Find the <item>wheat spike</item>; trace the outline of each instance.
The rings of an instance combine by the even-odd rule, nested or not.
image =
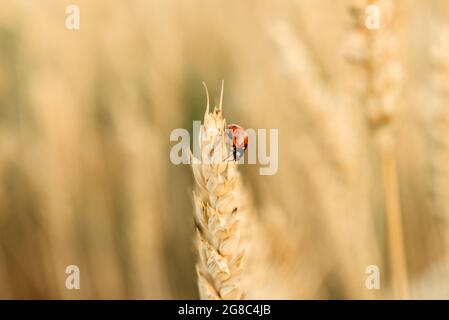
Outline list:
[[[193,193],[194,207],[194,216],[197,228],[195,244],[198,250],[198,262],[196,267],[198,278],[198,285],[201,299],[240,299],[244,296],[241,287],[241,278],[244,253],[243,246],[240,239],[242,198],[239,172],[235,161],[224,161],[228,154],[225,139],[226,121],[222,115],[223,83],[219,106],[215,107],[213,112],[209,113],[209,97],[206,85],[203,83],[207,96],[207,107],[203,125],[200,130],[200,160],[192,156],[192,168],[195,180],[195,189]]]
[[[392,124],[401,92],[402,84],[401,66],[398,57],[398,40],[394,30],[394,23],[396,18],[395,1],[389,0],[362,0],[354,2],[351,8],[355,26],[354,39],[358,38],[358,42],[363,43],[364,47],[351,57],[351,61],[361,66],[365,75],[365,86],[362,90],[363,101],[372,129],[372,133],[378,148],[384,196],[386,219],[386,228],[388,236],[388,251],[393,293],[394,297],[398,299],[407,299],[409,290],[401,206],[394,141],[394,136],[392,130]],[[365,9],[370,5],[376,5],[380,11],[381,23],[379,29],[369,29],[365,24]]]

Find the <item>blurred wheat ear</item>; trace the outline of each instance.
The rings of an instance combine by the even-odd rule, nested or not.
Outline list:
[[[395,2],[391,0],[382,1],[372,0],[355,1],[350,11],[353,15],[356,35],[365,46],[357,57],[351,60],[361,66],[365,75],[365,87],[362,94],[362,102],[366,110],[379,157],[384,196],[386,219],[386,226],[388,237],[388,250],[393,296],[397,299],[407,299],[409,290],[401,206],[395,149],[395,142],[392,125],[398,104],[402,86],[402,75],[398,55],[399,42],[394,32],[394,25],[397,20]],[[382,18],[380,28],[371,30],[365,24],[365,8],[370,5],[378,6]]]
[[[199,260],[197,264],[198,285],[201,299],[241,299],[244,295],[241,284],[244,254],[243,245],[240,237],[241,231],[241,208],[243,202],[240,181],[240,175],[235,161],[226,161],[227,151],[225,140],[226,121],[222,115],[223,83],[219,107],[214,108],[213,112],[209,113],[209,96],[206,85],[204,84],[207,95],[207,107],[200,133],[200,160],[191,155],[192,167],[195,180],[195,190],[193,194],[195,211],[194,216],[197,229],[196,245],[198,252]]]

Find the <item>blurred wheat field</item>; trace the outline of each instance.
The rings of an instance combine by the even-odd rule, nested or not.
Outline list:
[[[170,163],[170,132],[177,127],[192,131],[192,121],[203,119],[206,101],[201,82],[207,82],[213,103],[218,101],[221,80],[225,78],[224,117],[247,128],[279,128],[279,170],[274,176],[259,176],[258,165],[239,165],[252,207],[256,239],[253,251],[248,252],[248,299],[378,299],[395,297],[385,198],[379,157],[371,124],[367,119],[367,100],[360,93],[366,84],[362,70],[348,62],[367,41],[355,34],[349,8],[360,0],[221,1],[141,0],[124,1],[6,0],[0,1],[0,298],[5,299],[198,299],[192,192],[194,184],[190,166]],[[448,1],[391,0],[396,6],[397,63],[402,66],[401,90],[396,97],[394,119],[388,129],[394,144],[409,298],[449,299],[449,14]],[[65,26],[65,7],[71,3],[80,7],[81,30],[68,30]],[[381,290],[367,290],[365,269],[370,265],[378,265],[381,271]],[[66,290],[66,266],[74,264],[80,267],[81,290]]]

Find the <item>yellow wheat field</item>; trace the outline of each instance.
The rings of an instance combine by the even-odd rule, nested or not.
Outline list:
[[[449,299],[449,2],[442,0],[284,0],[280,1],[170,0],[1,0],[0,5],[0,299],[30,298],[57,299],[163,299],[232,298],[255,299]],[[275,175],[259,175],[259,165],[227,163],[225,168],[172,164],[170,134],[174,128],[185,128],[192,134],[192,121],[205,121],[207,99],[201,82],[209,86],[210,110],[206,126],[224,127],[223,117],[246,128],[278,129],[278,169]],[[380,7],[380,30],[367,30],[364,19],[368,5]],[[80,10],[80,30],[66,29],[66,6],[75,4]],[[80,267],[80,290],[68,290],[66,268],[72,265]],[[380,271],[380,289],[370,289],[365,285],[374,265]],[[220,116],[213,111],[219,104],[222,78],[225,86]]]

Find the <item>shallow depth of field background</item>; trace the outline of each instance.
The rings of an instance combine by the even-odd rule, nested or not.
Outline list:
[[[197,298],[191,193],[192,175],[188,165],[175,166],[169,162],[170,130],[180,127],[192,130],[192,120],[201,120],[206,101],[201,82],[207,82],[213,102],[218,100],[221,79],[225,79],[224,114],[228,121],[249,128],[279,128],[279,171],[273,176],[259,176],[257,165],[242,165],[243,178],[265,232],[268,261],[260,264],[275,290],[260,285],[258,298],[385,298],[391,297],[382,189],[377,158],[365,111],[357,96],[359,81],[356,68],[347,63],[351,29],[347,0],[258,1],[160,0],[107,1],[103,0],[1,0],[0,5],[0,298],[91,298],[144,299]],[[406,0],[399,2],[401,23],[398,31],[404,74],[404,88],[395,118],[395,135],[411,298],[449,298],[449,97],[433,80],[442,71],[449,80],[449,70],[436,70],[431,60],[431,50],[445,21],[449,21],[449,2]],[[81,30],[71,32],[65,28],[65,6],[76,3],[81,11]],[[381,268],[381,290],[371,292],[365,288],[365,267],[372,264]],[[81,291],[65,289],[65,268],[74,263],[81,269]]]

